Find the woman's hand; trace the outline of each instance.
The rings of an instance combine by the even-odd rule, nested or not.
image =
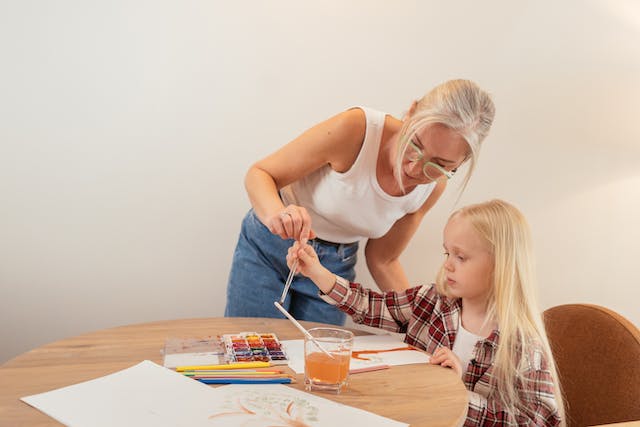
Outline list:
[[[307,240],[315,238],[315,234],[311,229],[311,218],[304,207],[291,204],[279,212],[267,218],[266,225],[271,233],[278,235],[283,239],[293,239],[306,245]]]
[[[330,292],[335,282],[335,275],[322,265],[313,247],[308,244],[301,245],[297,240],[289,249],[286,259],[287,265],[291,268],[296,259],[298,262],[296,271],[309,278],[325,293]]]
[[[448,347],[441,346],[434,352],[430,359],[430,363],[443,366],[451,368],[462,378],[463,373],[460,360]]]

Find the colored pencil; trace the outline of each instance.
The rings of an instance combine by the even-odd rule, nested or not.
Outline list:
[[[182,374],[186,376],[192,376],[215,375],[228,376],[232,375],[237,376],[252,375],[256,375],[260,376],[265,375],[279,375],[283,374],[283,371],[239,371],[231,370],[213,371],[215,370],[207,371],[202,371],[181,371]]]
[[[379,370],[388,369],[391,367],[388,365],[376,365],[374,366],[365,367],[354,369],[350,369],[348,373],[352,374],[367,372]]]
[[[280,375],[273,375],[271,376],[254,376],[256,377],[250,376],[194,376],[189,378],[200,380],[198,379],[215,379],[222,380],[227,379],[250,380],[254,379],[257,380],[278,379],[287,378],[291,378],[290,376]]]
[[[214,372],[195,372],[191,373],[183,373],[183,375],[188,376],[216,376],[220,377],[231,376],[241,377],[252,376],[258,377],[273,376],[282,376],[288,374],[280,373],[238,373]]]
[[[253,368],[231,369],[222,369],[224,370],[218,369],[182,369],[181,372],[221,372],[219,371],[228,372],[282,372],[282,370],[275,367],[270,367],[266,368]]]
[[[287,384],[292,382],[292,378],[254,379],[223,379],[225,378],[206,379],[196,379],[205,384]]]
[[[271,366],[269,362],[240,362],[238,363],[234,363],[215,365],[204,365],[184,366],[180,366],[176,367],[176,371],[180,372],[184,371],[201,370],[228,370],[232,369],[253,368],[267,368]]]

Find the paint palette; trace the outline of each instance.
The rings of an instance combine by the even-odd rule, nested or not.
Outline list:
[[[225,355],[226,359],[229,363],[262,361],[269,362],[274,365],[288,364],[289,360],[280,342],[274,333],[243,332],[236,334],[226,334],[221,336],[225,347]]]

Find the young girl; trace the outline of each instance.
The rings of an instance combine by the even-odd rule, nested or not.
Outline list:
[[[302,247],[297,243],[289,250],[287,261],[290,266],[298,258],[298,271],[312,280],[321,291],[321,297],[353,317],[355,322],[406,334],[405,342],[432,354],[431,363],[452,368],[461,377],[469,391],[469,406],[465,425],[564,425],[562,400],[556,370],[534,294],[534,276],[530,233],[525,217],[514,207],[500,199],[463,208],[452,214],[444,230],[445,259],[435,284],[415,287],[403,291],[375,292],[333,274],[321,265],[313,248],[309,244]]]

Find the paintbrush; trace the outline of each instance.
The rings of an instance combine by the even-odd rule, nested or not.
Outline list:
[[[333,359],[336,359],[330,352],[323,348],[319,342],[285,309],[281,305],[278,301],[275,301],[274,304],[278,310],[282,312],[303,334],[317,346],[320,350]]]
[[[282,304],[284,303],[286,296],[291,285],[293,279],[295,275],[295,271],[297,267],[298,261],[297,257],[293,263],[288,276],[286,280],[282,295],[281,296],[279,303]]]

